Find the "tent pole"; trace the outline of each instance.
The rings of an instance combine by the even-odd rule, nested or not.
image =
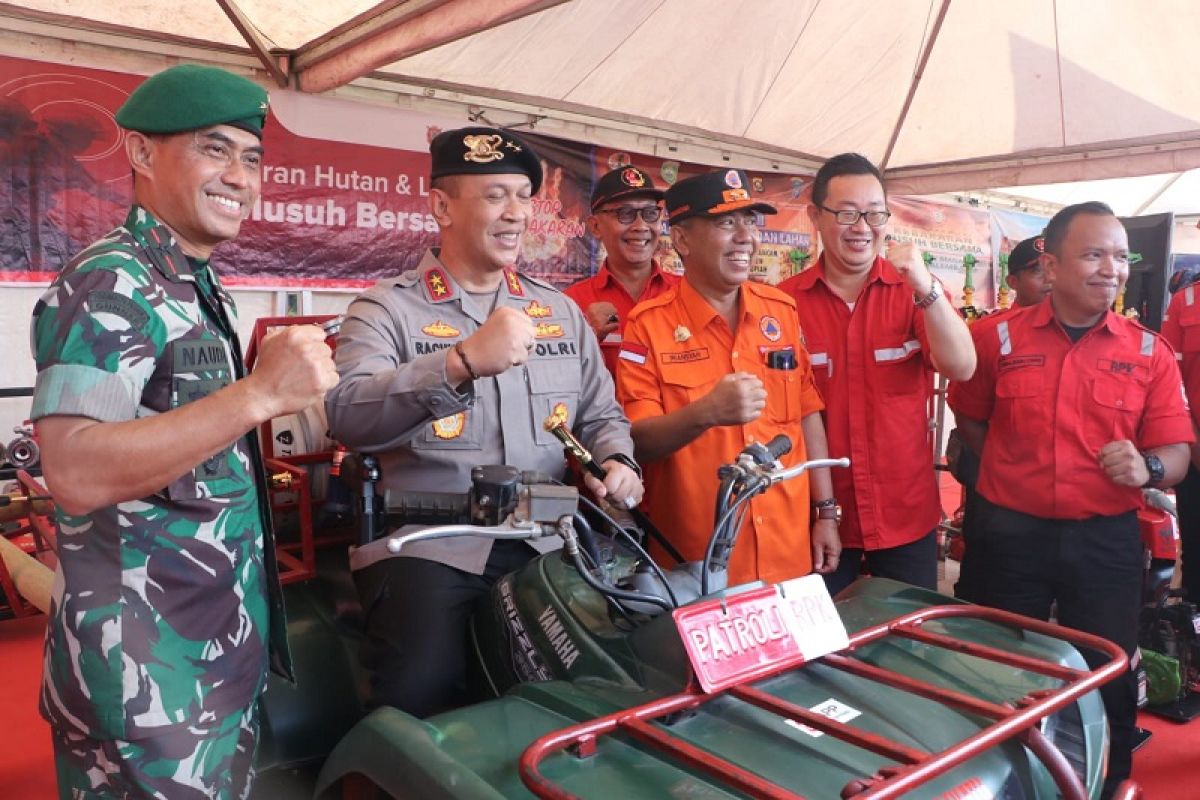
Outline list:
[[[938,38],[943,23],[949,8],[951,0],[943,0],[928,39],[919,59],[916,70],[900,113],[879,166],[881,171],[885,171],[892,154],[902,128],[905,122],[934,46]]]

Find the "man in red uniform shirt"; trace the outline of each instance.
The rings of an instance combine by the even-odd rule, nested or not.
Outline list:
[[[851,458],[851,469],[833,472],[833,491],[844,512],[839,530],[843,547],[839,568],[825,578],[831,594],[838,592],[858,576],[864,556],[871,573],[934,589],[937,581],[936,527],[942,515],[933,466],[929,405],[935,369],[952,380],[965,380],[971,376],[976,361],[969,332],[912,244],[893,245],[889,260],[879,256],[889,213],[880,171],[860,154],[843,154],[830,159],[816,174],[808,214],[821,237],[823,252],[815,265],[779,286],[796,301],[818,387],[825,402],[826,427],[831,456]]]
[[[584,312],[600,343],[606,366],[615,379],[617,356],[628,315],[636,304],[658,296],[678,283],[678,277],[662,271],[653,256],[657,247],[661,226],[663,192],[655,187],[650,174],[636,167],[626,166],[608,172],[598,180],[592,198],[592,213],[588,220],[588,231],[603,244],[606,254],[605,262],[594,277],[581,280],[564,291]]]
[[[1134,656],[1144,560],[1136,514],[1144,486],[1168,487],[1178,482],[1186,470],[1193,431],[1180,391],[1180,375],[1172,351],[1157,334],[1109,310],[1128,277],[1128,239],[1123,225],[1102,202],[1065,207],[1046,225],[1043,264],[1054,285],[1049,301],[1011,315],[975,335],[979,365],[974,377],[954,390],[950,401],[965,439],[981,455],[979,536],[972,544],[988,566],[976,591],[976,602],[1047,620],[1056,601],[1058,622],[1112,640]],[[1129,774],[1137,690],[1132,671],[1100,689],[1110,722],[1111,742],[1105,797]]]
[[[637,306],[630,319],[618,366],[618,395],[631,422],[637,458],[644,465],[647,490],[642,508],[688,561],[702,559],[713,528],[719,466],[731,461],[748,445],[786,433],[793,448],[782,460],[785,465],[828,456],[820,408],[792,300],[773,288],[748,282],[751,264],[760,242],[757,212],[775,214],[774,207],[751,197],[747,175],[731,168],[675,183],[666,196],[674,245],[685,266],[685,280],[664,295]],[[829,470],[818,470],[778,485],[750,501],[750,510],[729,564],[730,584],[756,579],[774,582],[835,568],[838,556],[837,507],[832,498]],[[820,506],[810,535],[810,502]]]
[[[1162,327],[1162,334],[1175,350],[1181,371],[1194,425],[1200,430],[1200,282],[1200,272],[1194,273],[1177,273],[1172,276],[1171,286],[1173,294]],[[1200,605],[1200,448],[1193,447],[1192,462],[1183,481],[1177,486],[1175,491],[1182,548],[1182,584],[1189,602]]]

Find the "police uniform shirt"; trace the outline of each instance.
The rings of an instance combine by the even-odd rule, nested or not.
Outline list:
[[[416,269],[382,281],[352,303],[340,331],[335,355],[341,381],[327,396],[326,405],[332,436],[351,449],[379,454],[382,471],[381,489],[460,492],[468,489],[473,466],[499,463],[564,476],[562,444],[542,427],[546,417],[565,412],[569,427],[600,462],[617,453],[633,456],[629,424],[615,398],[612,379],[605,368],[596,338],[575,303],[549,284],[505,269],[495,305],[518,309],[536,324],[536,341],[527,364],[457,387],[447,383],[444,351],[474,333],[486,320],[491,311],[460,287],[438,259],[436,249],[429,251]],[[475,574],[482,574],[492,545],[489,539],[462,537],[411,544],[405,554],[435,561]],[[351,563],[356,570],[387,556],[382,540],[357,550]]]

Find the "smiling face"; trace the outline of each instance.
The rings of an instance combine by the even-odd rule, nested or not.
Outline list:
[[[519,256],[522,239],[530,221],[531,211],[531,185],[529,177],[523,174],[485,174],[481,175],[455,175],[441,182],[443,188],[432,189],[430,200],[432,212],[441,228],[441,258],[447,266],[486,272],[497,271],[514,266]]]
[[[1081,327],[1094,324],[1111,306],[1127,280],[1129,272],[1128,238],[1124,227],[1116,217],[1104,214],[1080,213],[1071,220],[1055,252],[1047,252],[1043,257],[1048,276],[1053,286],[1051,297],[1057,318],[1065,325]]]
[[[847,210],[866,212],[887,210],[884,188],[877,178],[870,174],[843,174],[829,180],[823,203],[824,209],[815,204],[808,206],[809,216],[820,235],[824,252],[826,269],[838,273],[860,275],[870,270],[884,240],[885,226],[871,227],[862,216],[852,225],[841,225],[833,212]]]
[[[738,289],[750,276],[750,267],[762,239],[755,212],[744,210],[713,217],[694,217],[672,227],[673,241],[682,259],[686,278],[701,294],[712,297],[726,295]]]
[[[132,132],[128,135],[130,160],[138,177],[136,184],[137,200],[171,230],[186,254],[205,260],[217,244],[235,237],[243,220],[249,215],[261,192],[262,147],[258,137],[248,132],[226,124],[200,130],[163,136],[153,136]]]
[[[656,250],[661,222],[648,223],[638,213],[630,223],[621,223],[616,211],[629,209],[638,210],[660,208],[660,203],[652,197],[634,196],[619,199],[603,205],[588,220],[589,231],[603,243],[606,252],[609,267],[617,272],[638,271],[649,266]]]

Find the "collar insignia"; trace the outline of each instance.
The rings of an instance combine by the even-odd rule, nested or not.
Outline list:
[[[439,268],[432,268],[426,272],[424,280],[428,296],[432,302],[441,302],[453,298],[453,289],[445,273]]]
[[[525,293],[518,274],[513,270],[505,268],[504,273],[505,281],[510,295],[517,297],[524,297]]]

